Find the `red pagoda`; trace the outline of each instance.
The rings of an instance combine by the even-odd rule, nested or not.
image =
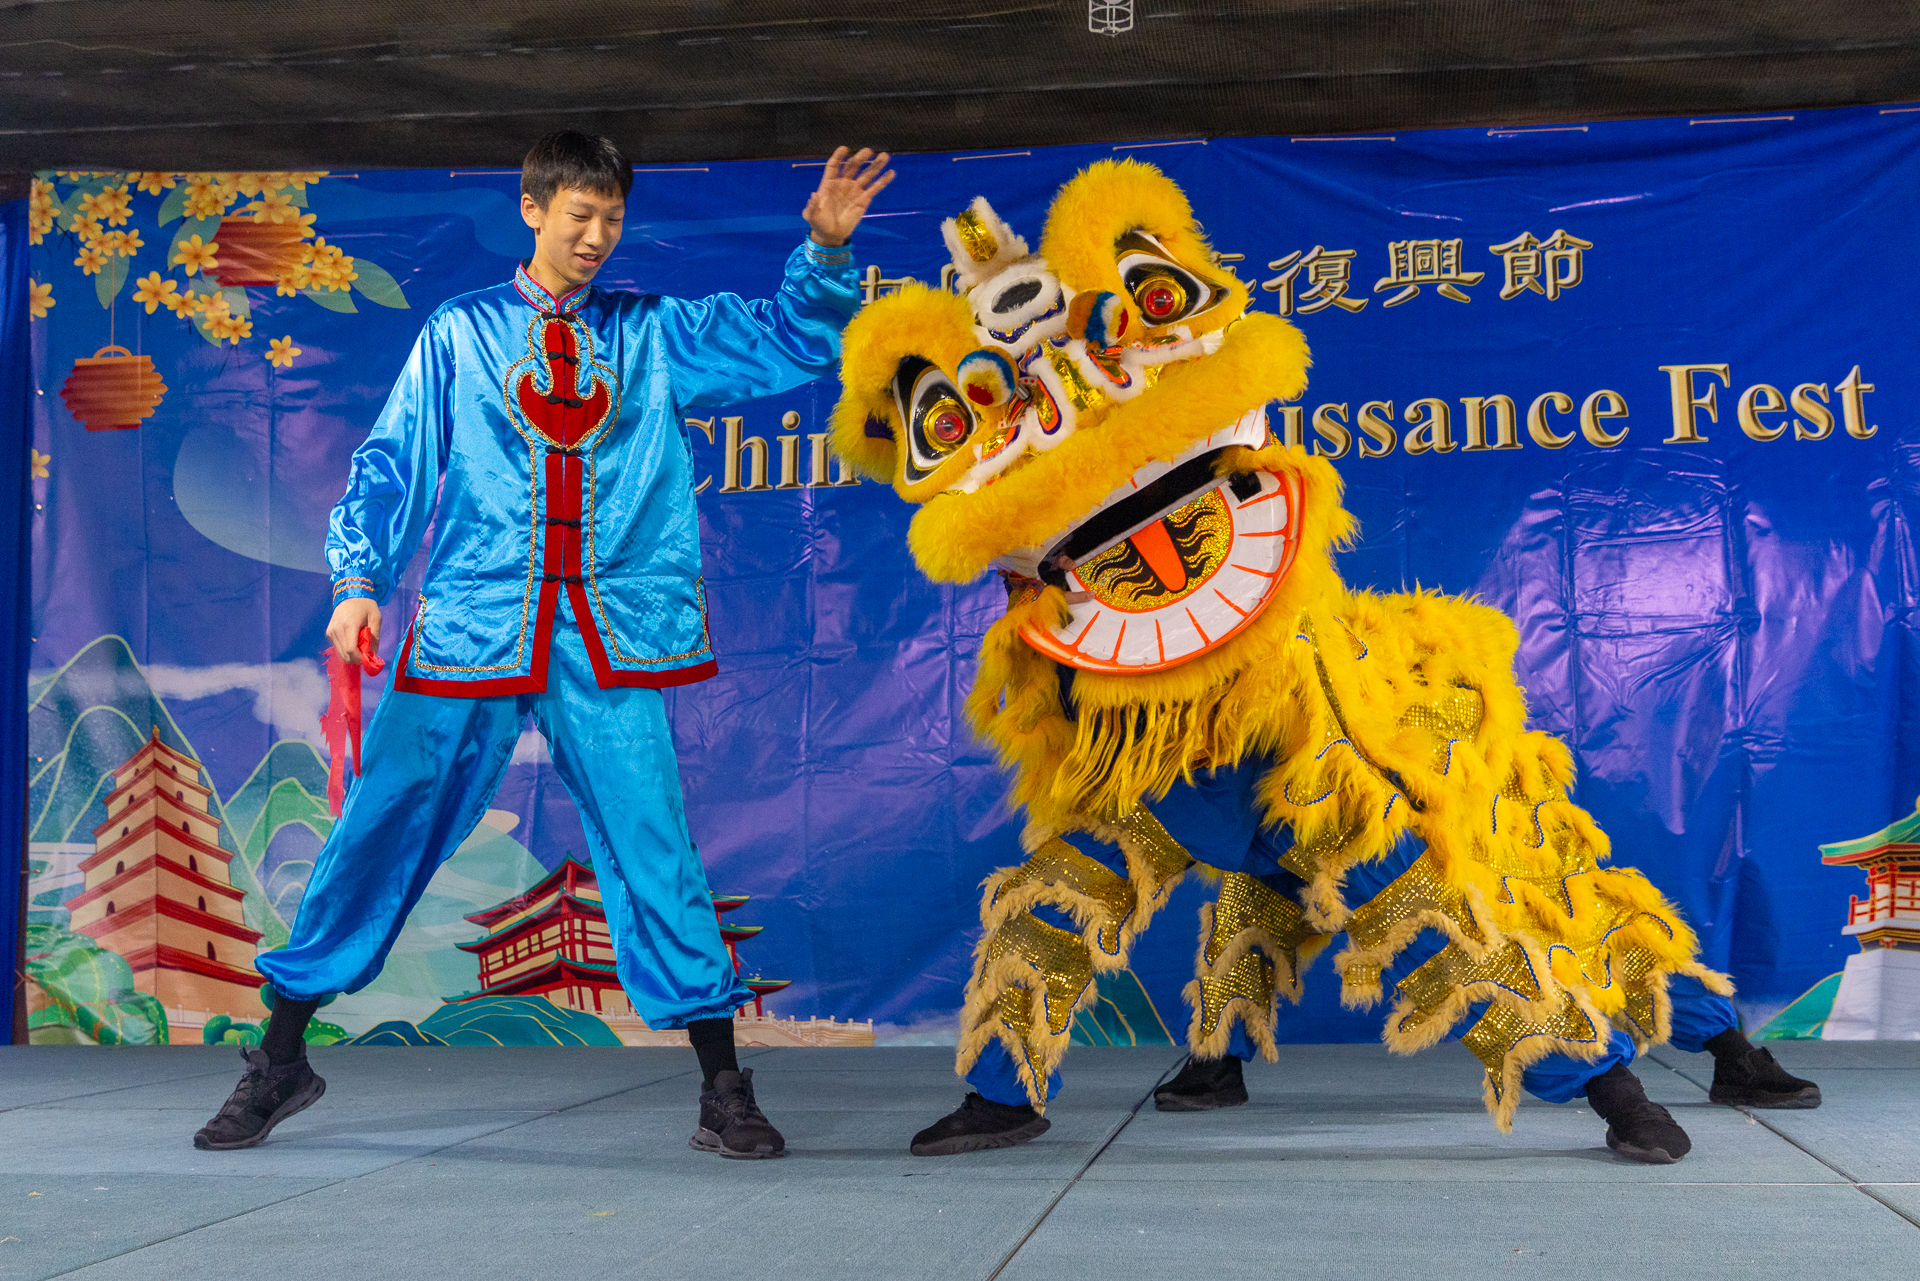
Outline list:
[[[85,890],[67,902],[73,929],[123,957],[133,972],[135,988],[154,995],[167,1010],[175,1040],[217,1013],[244,1020],[264,1017],[253,960],[260,933],[247,925],[243,910],[244,892],[232,884],[229,867],[233,855],[219,845],[220,818],[211,813],[211,790],[200,783],[201,763],[161,742],[156,726],[149,740],[112,773],[113,789],[103,802],[107,819],[93,830],[95,853],[80,863]]]
[[[551,873],[517,897],[465,919],[489,931],[482,938],[456,946],[479,956],[479,991],[447,1000],[453,1004],[489,996],[539,996],[561,1007],[619,1019],[636,1018],[617,976],[614,951],[594,870],[570,857]],[[758,935],[764,927],[730,924],[723,916],[747,902],[749,896],[713,896],[713,902],[729,955],[738,973],[740,964],[735,944]],[[762,997],[790,986],[790,982],[751,977],[743,981],[754,994],[755,1017],[763,1017]]]

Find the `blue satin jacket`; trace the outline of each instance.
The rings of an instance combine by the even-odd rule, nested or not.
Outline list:
[[[432,520],[436,531],[417,611],[401,643],[394,689],[470,697],[542,691],[558,592],[566,590],[601,686],[670,686],[704,679],[717,671],[706,623],[691,456],[680,410],[701,404],[722,405],[775,394],[831,371],[838,356],[840,330],[860,303],[850,249],[823,249],[808,240],[790,256],[775,299],[749,302],[729,293],[692,301],[581,287],[556,300],[521,268],[512,282],[452,299],[431,315],[369,437],[353,456],[347,492],[332,511],[326,549],[336,598],[386,600]]]

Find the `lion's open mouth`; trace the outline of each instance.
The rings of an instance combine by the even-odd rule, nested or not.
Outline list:
[[[1131,479],[1042,546],[1015,549],[1000,559],[1003,568],[1065,588],[1069,572],[1157,525],[1210,491],[1226,483],[1241,500],[1254,496],[1254,480],[1240,476],[1224,482],[1215,472],[1215,462],[1225,450],[1237,444],[1257,449],[1267,442],[1268,430],[1264,407],[1259,407],[1228,426],[1197,441],[1170,462],[1152,461],[1136,471]],[[1146,539],[1157,545],[1161,536],[1152,532]]]
[[[1029,626],[1021,632],[1030,645],[1061,662],[1088,672],[1137,673],[1178,665],[1226,641],[1261,612],[1284,579],[1298,549],[1303,495],[1298,478],[1264,470],[1217,476],[1214,465],[1232,445],[1261,446],[1268,439],[1264,407],[1201,440],[1171,461],[1144,466],[1121,488],[1041,548],[1027,548],[1002,562],[1020,574],[1066,591],[1071,617],[1059,627]]]

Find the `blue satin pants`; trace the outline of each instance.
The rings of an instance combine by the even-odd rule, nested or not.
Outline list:
[[[407,917],[437,870],[479,823],[501,782],[527,715],[545,737],[555,769],[579,808],[616,956],[618,976],[637,1014],[654,1029],[677,1029],[694,1020],[730,1017],[753,997],[734,971],[721,938],[703,867],[689,835],[670,726],[659,691],[640,688],[600,689],[563,592],[551,644],[547,689],[539,694],[468,699],[385,691],[364,733],[365,775],[355,781],[316,861],[286,948],[259,955],[255,964],[281,994],[300,1000],[359,990],[376,978]]]
[[[1295,898],[1305,883],[1279,865],[1291,842],[1290,831],[1260,828],[1252,789],[1268,763],[1258,760],[1198,776],[1193,784],[1177,783],[1165,799],[1148,807],[1194,859],[1222,871],[1252,874],[1279,892]],[[1536,1062],[1522,1075],[1524,1089],[1547,1102],[1561,1103],[1586,1095],[1586,1083],[1620,1063],[1632,1063],[1636,1052],[1631,1038],[1611,1028],[1606,1054],[1592,1062],[1556,1054]],[[1668,982],[1672,1005],[1671,1044],[1685,1052],[1701,1052],[1706,1040],[1738,1024],[1731,1002],[1706,990],[1697,980],[1677,975]],[[1015,1106],[1029,1102],[1009,1053],[996,1040],[990,1042],[966,1077],[970,1087],[991,1101]],[[1352,869],[1346,880],[1347,902],[1356,904],[1374,897],[1413,863],[1424,848],[1418,841],[1406,841],[1387,858]],[[1442,948],[1447,940],[1438,930],[1425,930],[1382,975],[1386,992]],[[1118,848],[1076,833],[1069,839],[1076,848],[1125,875],[1124,861]],[[1227,1052],[1245,1061],[1257,1053],[1242,1024],[1235,1023]],[[1035,913],[1058,927],[1078,932],[1072,921],[1039,907]],[[1461,1027],[1470,1026],[1486,1008],[1477,1005],[1464,1017]],[[1048,1099],[1062,1087],[1057,1069],[1048,1080]]]

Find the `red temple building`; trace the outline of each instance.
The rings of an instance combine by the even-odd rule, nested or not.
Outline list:
[[[1832,1010],[1822,1032],[1823,1039],[1920,1039],[1920,810],[1871,835],[1852,841],[1820,846],[1823,864],[1859,868],[1867,875],[1867,898],[1851,896],[1844,934],[1857,938],[1861,950],[1848,958]]]
[[[157,727],[148,741],[112,775],[113,789],[105,799],[107,819],[93,831],[95,853],[78,865],[85,876],[83,891],[67,902],[73,929],[127,960],[137,989],[154,995],[167,1010],[172,1042],[199,1042],[196,1030],[214,1013],[245,1021],[265,1017],[253,960],[261,934],[246,925],[242,909],[244,893],[231,884],[229,865],[232,855],[217,844],[221,820],[210,813],[211,791],[199,783],[200,763],[160,742]]]
[[[637,1019],[616,974],[614,951],[593,869],[570,858],[518,897],[464,919],[487,929],[486,936],[457,946],[478,956],[480,990],[449,1003],[487,996],[541,996],[557,1006],[583,1011],[616,1021]],[[732,924],[723,915],[748,902],[748,896],[712,896],[730,959],[738,973],[741,968],[736,945],[759,934],[764,927]],[[755,978],[743,979],[754,995],[754,1018],[765,1018],[762,998],[790,986],[790,981]]]

